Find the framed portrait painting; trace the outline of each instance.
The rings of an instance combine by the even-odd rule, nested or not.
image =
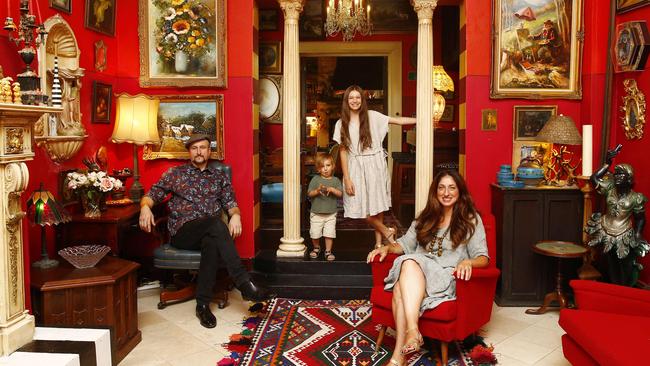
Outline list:
[[[540,130],[545,126],[549,119],[557,113],[557,106],[549,106],[528,105],[524,106],[514,106],[514,141],[535,141]]]
[[[71,6],[72,0],[49,0],[49,5],[50,7],[59,11],[62,11],[69,14],[71,13]]]
[[[299,19],[299,38],[302,40],[321,40],[325,38],[325,32],[324,28],[325,18],[324,14],[326,1],[316,0],[307,0],[304,5],[303,11]]]
[[[116,0],[86,0],[85,5],[85,27],[101,33],[113,36],[115,33],[115,16],[116,12],[115,8],[116,4]]]
[[[227,87],[226,62],[226,0],[187,0],[183,1],[163,0],[139,0],[140,79],[140,87],[174,86],[181,87]]]
[[[650,0],[616,0],[616,10],[618,14],[622,13],[644,6],[650,4]]]
[[[493,0],[493,32],[491,86],[491,98],[513,98],[536,99],[547,98],[582,99],[581,74],[581,67],[584,32],[582,17],[583,0],[538,0],[533,2],[525,0]]]
[[[371,5],[370,20],[373,27],[372,32],[377,34],[384,33],[396,33],[417,32],[418,18],[409,0],[372,0]]]
[[[193,133],[207,134],[212,137],[210,159],[224,160],[224,144],[223,95],[195,95],[191,96],[161,96],[158,112],[158,130],[161,141],[156,145],[145,145],[143,152],[143,160],[150,160],[162,158],[173,159],[187,159],[189,155],[184,145]]]
[[[260,42],[259,49],[259,63],[260,73],[269,74],[282,74],[282,42],[278,41],[274,41],[272,42]]]
[[[110,124],[110,117],[112,97],[112,85],[102,83],[97,81],[93,81],[92,115],[91,122],[101,124]]]
[[[497,109],[481,109],[481,131],[497,131]]]
[[[278,26],[279,20],[279,9],[259,9],[259,31],[276,31],[280,28]]]

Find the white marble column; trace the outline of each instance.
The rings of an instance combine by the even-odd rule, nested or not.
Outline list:
[[[437,4],[437,0],[410,0],[418,16],[417,88],[416,113],[417,122],[416,127],[416,173],[415,190],[415,211],[416,217],[426,205],[429,187],[433,178],[434,127],[433,122],[433,81],[432,77],[433,63],[433,49],[432,22],[433,12]]]
[[[300,178],[300,88],[298,20],[303,7],[304,0],[278,0],[284,14],[284,43],[283,62],[284,66],[282,87],[283,153],[283,234],[277,253],[277,257],[303,257],[305,250],[304,241],[300,234],[300,199],[301,195]]]
[[[22,221],[25,214],[22,210],[20,197],[26,188],[29,180],[29,172],[24,162],[33,159],[34,155],[32,148],[32,125],[45,113],[61,112],[59,108],[43,107],[0,103],[0,357],[8,355],[32,340],[35,325],[34,318],[25,308],[23,248]]]

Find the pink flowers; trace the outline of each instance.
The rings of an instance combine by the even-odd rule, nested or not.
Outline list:
[[[118,190],[123,186],[121,181],[110,176],[105,172],[101,171],[97,172],[93,171],[89,172],[80,171],[82,172],[72,172],[67,174],[67,181],[66,185],[68,189],[75,191],[77,190],[92,191],[96,191],[102,193]]]

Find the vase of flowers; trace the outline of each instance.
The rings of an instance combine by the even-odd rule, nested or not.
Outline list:
[[[204,56],[212,52],[212,47],[214,28],[213,11],[209,6],[210,2],[203,0],[151,0],[160,16],[156,20],[156,27],[154,33],[156,48],[159,57],[158,62],[163,66],[171,64],[177,73],[194,73],[198,71],[196,66],[200,64],[199,60]]]
[[[122,186],[122,182],[118,179],[113,178],[103,171],[79,171],[67,173],[66,184],[67,188],[77,194],[83,207],[85,216],[95,218],[101,216],[101,202],[105,199],[105,195],[112,191],[119,190]]]

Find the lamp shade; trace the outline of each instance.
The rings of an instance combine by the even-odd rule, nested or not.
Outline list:
[[[126,94],[121,94],[117,96],[117,109],[115,125],[111,140],[116,143],[120,143],[127,142],[138,145],[152,144],[159,142],[160,138],[158,132],[157,120],[159,100],[146,95],[140,94],[133,96]]]
[[[447,92],[449,91],[454,92],[454,85],[453,81],[450,76],[449,76],[441,65],[434,65],[432,73],[433,73],[433,86],[436,91]]]
[[[550,118],[542,129],[541,129],[536,138],[537,141],[547,142],[566,145],[582,145],[582,138],[574,122],[570,117],[561,114]]]
[[[63,207],[57,202],[51,192],[43,189],[43,185],[41,184],[40,188],[32,193],[27,202],[27,214],[30,221],[39,225],[54,225],[70,221],[70,217]]]

